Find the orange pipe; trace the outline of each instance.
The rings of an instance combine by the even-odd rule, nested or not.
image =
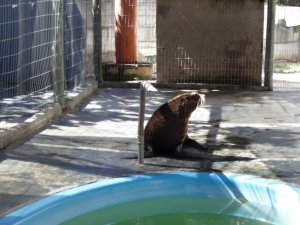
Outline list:
[[[115,55],[116,57],[116,63],[137,63],[137,0],[115,0],[115,43],[116,51]]]

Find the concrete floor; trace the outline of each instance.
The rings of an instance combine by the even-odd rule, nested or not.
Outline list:
[[[200,142],[208,145],[210,153],[199,153],[191,149],[184,149],[200,157],[200,159],[189,160],[171,159],[162,157],[146,159],[143,166],[138,165],[136,160],[125,158],[137,152],[137,132],[139,101],[139,89],[116,89],[104,88],[99,90],[79,110],[72,114],[65,115],[53,124],[46,127],[30,137],[0,152],[0,216],[31,202],[57,192],[81,185],[105,179],[143,173],[166,171],[215,171],[230,172],[253,175],[267,178],[278,179],[300,185],[300,92],[279,93],[261,92],[225,92],[211,91],[206,94],[206,104],[194,112],[190,120],[189,135]],[[158,93],[147,93],[146,121],[159,105],[176,95],[179,91],[164,90]]]

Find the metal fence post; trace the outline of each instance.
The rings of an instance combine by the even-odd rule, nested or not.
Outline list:
[[[276,4],[276,0],[268,0],[267,22],[267,26],[266,31],[267,31],[266,36],[266,42],[265,63],[265,76],[264,85],[267,86],[269,91],[273,91],[273,64],[274,50],[275,22]]]
[[[99,82],[103,82],[103,75],[102,58],[102,12],[101,14],[102,7],[101,0],[99,0],[99,8],[98,13],[99,11],[98,20],[98,27],[99,31],[98,29],[99,34],[98,39],[99,51],[98,55],[99,53]]]
[[[64,0],[53,0],[53,8],[56,13],[54,26],[55,24],[54,51],[53,74],[53,82],[54,98],[54,102],[58,103],[63,107],[65,106],[64,85],[65,81],[64,58]]]
[[[95,68],[95,75],[97,80],[99,84],[103,82],[102,69],[102,23],[101,4],[101,0],[96,0],[94,3],[94,53],[95,59],[94,57],[95,64],[94,62]]]
[[[144,162],[144,122],[145,106],[146,90],[141,82],[140,87],[140,103],[139,114],[138,133],[138,143],[139,147],[138,156],[138,162],[139,164],[143,164]]]

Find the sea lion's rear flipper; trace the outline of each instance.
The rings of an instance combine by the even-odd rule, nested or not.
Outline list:
[[[192,147],[193,148],[203,151],[208,151],[208,148],[204,146],[196,141],[187,136],[186,135],[183,145]]]

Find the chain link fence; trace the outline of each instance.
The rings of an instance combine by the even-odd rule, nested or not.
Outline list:
[[[63,103],[65,97],[76,88],[85,85],[86,80],[90,77],[93,79],[95,72],[95,68],[99,67],[99,44],[96,40],[100,36],[97,28],[99,20],[95,18],[98,14],[98,8],[95,1],[75,0],[25,0],[21,1],[17,0],[1,0],[0,5],[0,101],[0,117],[1,125],[0,129],[6,129],[15,124],[52,105],[54,102]]]

